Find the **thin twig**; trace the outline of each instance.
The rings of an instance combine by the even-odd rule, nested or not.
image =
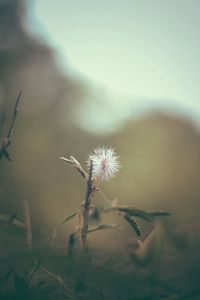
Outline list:
[[[8,132],[7,136],[8,140],[10,138],[13,131],[14,126],[16,119],[18,111],[17,109],[20,98],[22,94],[22,92],[20,91],[16,100],[15,106],[14,108],[12,120],[11,125]]]
[[[25,240],[28,246],[28,248],[31,248],[32,246],[32,235],[31,220],[30,215],[29,204],[25,199],[23,202],[22,200],[23,210],[25,226],[25,233],[26,235]]]

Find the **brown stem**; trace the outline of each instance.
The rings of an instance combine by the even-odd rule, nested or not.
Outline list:
[[[87,182],[87,188],[85,200],[82,205],[81,211],[81,215],[82,223],[80,229],[80,236],[82,245],[85,249],[86,245],[87,237],[87,233],[89,222],[89,212],[91,201],[92,196],[94,191],[92,179],[92,173],[93,167],[92,162],[91,160],[90,167],[89,176]]]
[[[31,221],[30,214],[29,205],[27,201],[23,201],[22,203],[23,207],[24,219],[25,227],[25,231],[26,237],[25,235],[25,240],[27,244],[30,249],[32,248],[32,234]]]

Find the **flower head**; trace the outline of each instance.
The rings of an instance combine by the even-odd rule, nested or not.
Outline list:
[[[93,167],[92,171],[92,175],[99,178],[103,180],[103,179],[108,180],[114,176],[115,176],[115,173],[119,171],[120,168],[119,157],[120,156],[116,156],[116,154],[113,148],[107,147],[99,147],[94,150],[94,153],[89,154],[89,156],[87,162],[89,168],[92,160],[92,167]]]

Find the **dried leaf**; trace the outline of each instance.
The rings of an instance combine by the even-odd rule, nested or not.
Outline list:
[[[93,228],[87,230],[87,233],[89,233],[101,230],[107,229],[122,228],[118,225],[114,224],[101,224],[99,225],[98,225],[94,227],[91,227]]]
[[[62,221],[57,225],[49,239],[49,242],[52,244],[57,236],[58,232],[62,226],[68,222],[70,220],[77,215],[78,211],[76,211],[70,214]]]
[[[163,210],[152,210],[147,212],[153,216],[170,216],[171,214],[171,212]]]
[[[80,168],[82,168],[81,164],[72,156],[70,156],[70,159],[72,163],[73,164]]]
[[[64,225],[65,224],[71,219],[77,215],[78,211],[76,211],[72,213],[67,216],[59,225],[60,226]]]
[[[131,216],[136,216],[141,218],[147,221],[151,221],[153,219],[153,215],[148,212],[141,210],[131,206],[119,205],[112,205],[112,209],[115,210],[129,214]]]
[[[77,170],[82,176],[83,177],[86,179],[88,179],[88,175],[87,172],[85,172],[83,168],[79,162],[72,156],[70,156],[70,159],[68,159],[62,156],[62,157],[59,158],[69,164]]]
[[[135,231],[138,236],[141,236],[140,226],[137,224],[133,217],[128,214],[124,213],[121,214],[124,218],[131,226]]]
[[[66,158],[61,156],[60,159],[70,164],[72,163],[71,160],[70,160]]]

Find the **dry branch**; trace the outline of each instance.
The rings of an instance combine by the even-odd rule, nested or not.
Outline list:
[[[20,229],[25,229],[25,225],[24,223],[20,221],[15,218],[11,221],[13,222],[11,223],[17,227],[22,228]],[[10,223],[10,221],[11,217],[6,215],[0,215],[0,221]]]
[[[17,111],[19,101],[22,93],[20,90],[20,92],[16,100],[16,101],[13,113],[12,118],[11,124],[7,134],[3,135],[1,139],[0,150],[0,160],[3,157],[5,157],[7,160],[12,161],[12,160],[7,150],[8,147],[11,143],[11,137],[15,123],[17,115],[18,109]],[[5,114],[3,114],[3,126],[4,128],[5,120]]]

